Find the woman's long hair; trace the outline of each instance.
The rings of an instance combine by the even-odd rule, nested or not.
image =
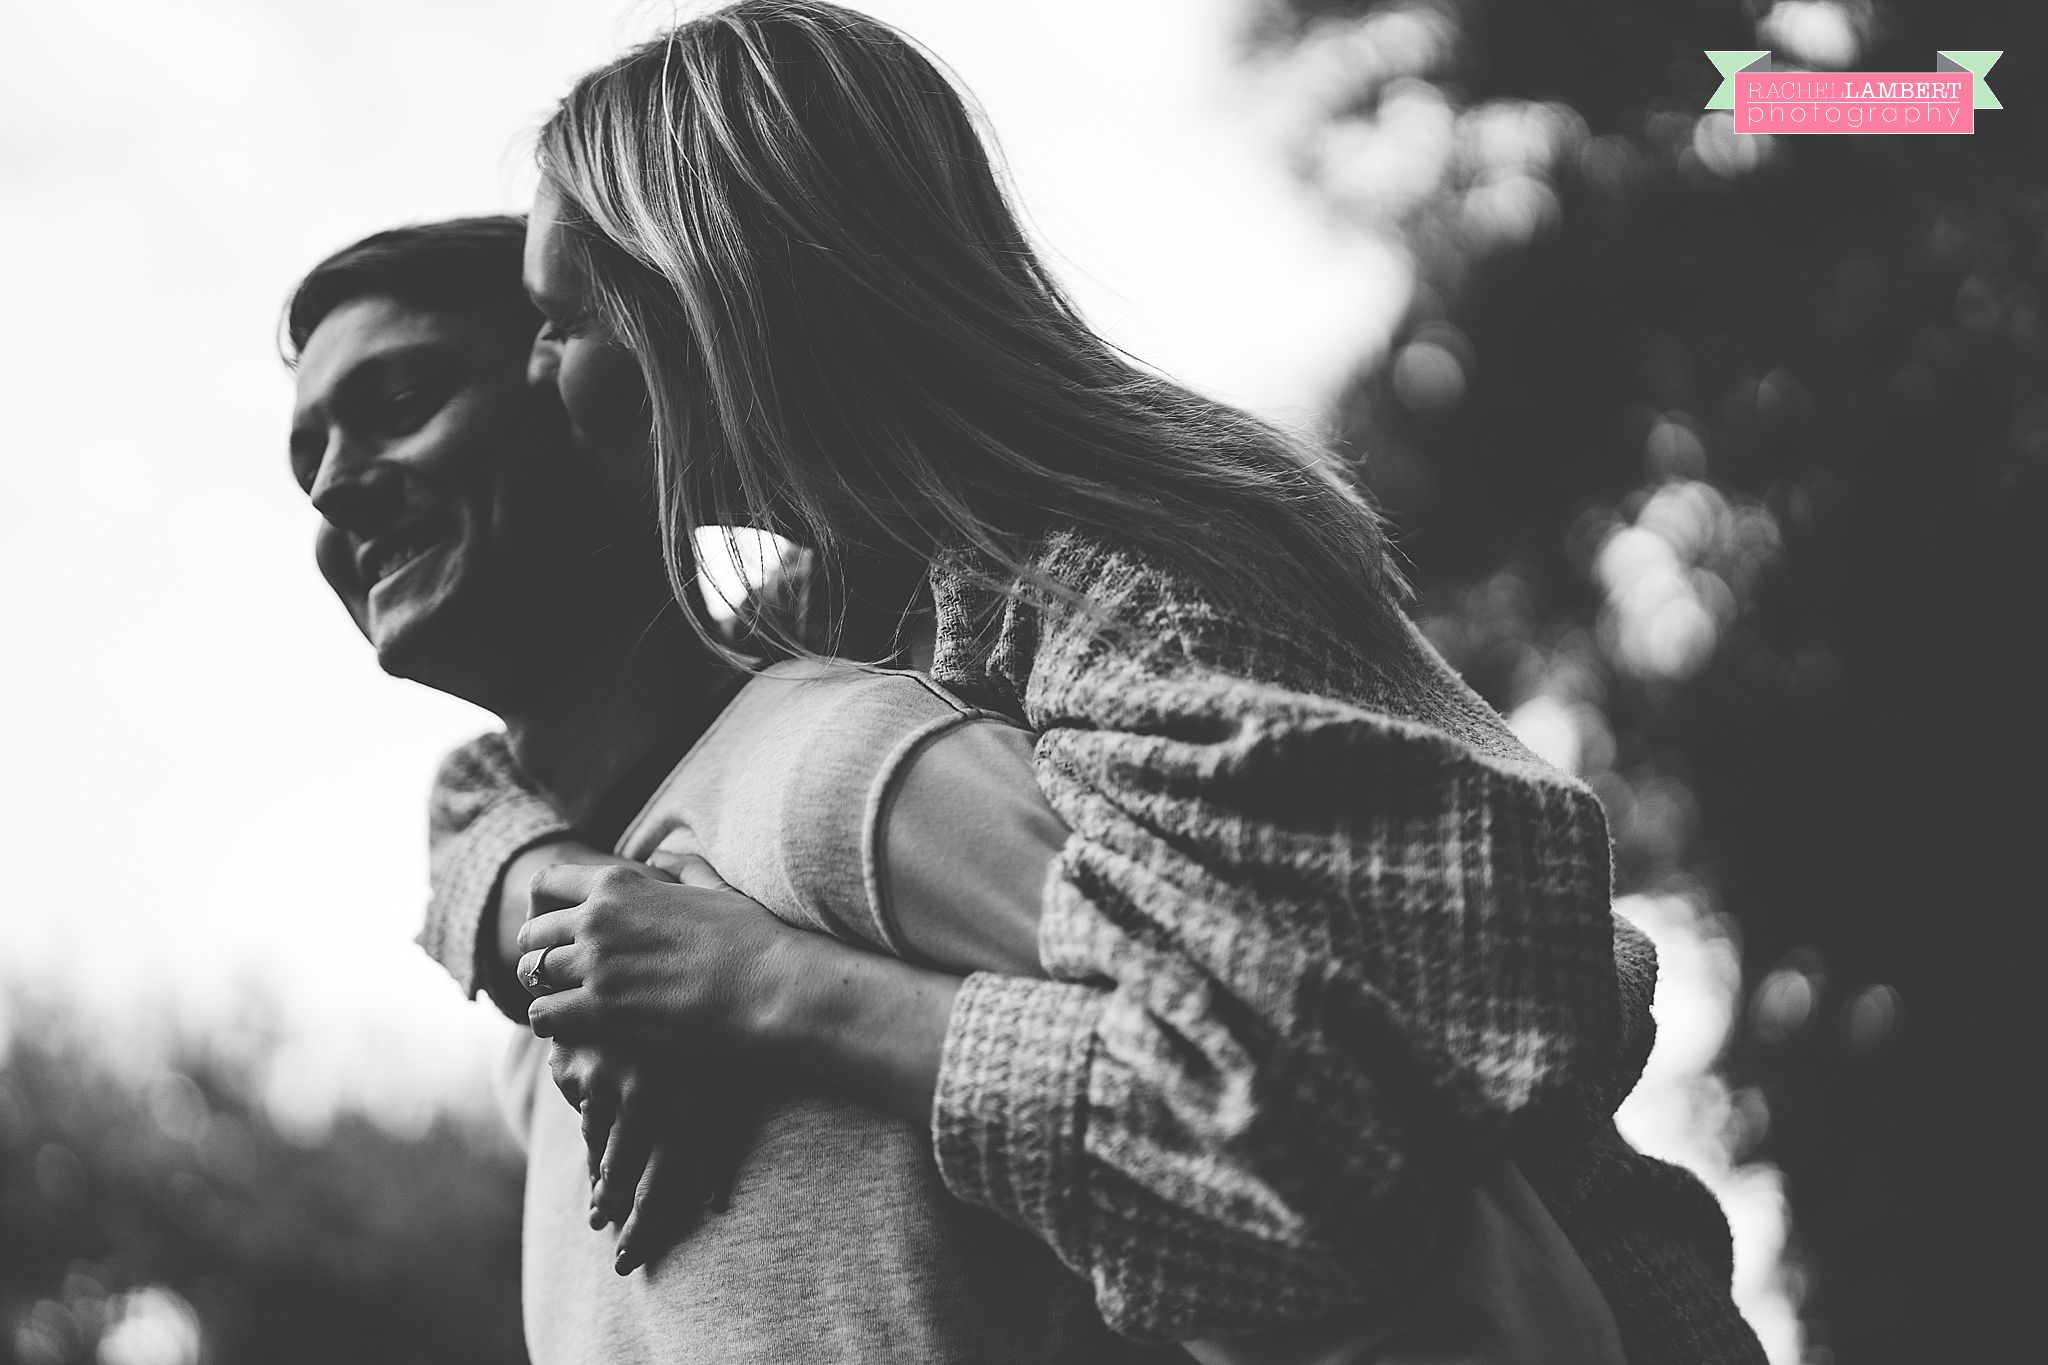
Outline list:
[[[685,23],[580,80],[542,131],[541,168],[561,202],[564,233],[586,268],[602,322],[639,358],[653,403],[657,506],[680,595],[695,526],[768,527],[814,548],[829,585],[851,555],[949,561],[996,588],[1062,594],[1029,560],[1040,535],[1070,525],[1191,573],[1222,606],[1253,613],[1303,608],[1364,644],[1398,629],[1400,583],[1375,514],[1328,457],[1261,420],[1142,369],[1090,330],[1026,242],[960,95],[916,45],[888,25],[820,0],[745,0]]]

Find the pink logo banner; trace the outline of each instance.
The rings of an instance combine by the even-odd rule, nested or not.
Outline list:
[[[1821,72],[1776,70],[1769,50],[1706,52],[1724,78],[1704,107],[1730,111],[1737,134],[1972,134],[1975,110],[2002,108],[1984,78],[2003,53],[1994,50],[1937,52],[1934,72]]]
[[[1965,72],[1876,73],[1742,72],[1735,76],[1734,124],[1736,133],[1801,134],[1968,134],[1974,131],[1975,75]]]

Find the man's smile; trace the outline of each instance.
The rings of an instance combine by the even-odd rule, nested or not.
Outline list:
[[[359,580],[366,591],[391,578],[429,552],[449,544],[456,539],[455,530],[444,517],[428,516],[411,518],[359,545],[355,554],[355,564]]]

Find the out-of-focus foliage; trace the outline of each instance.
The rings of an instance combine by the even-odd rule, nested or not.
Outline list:
[[[2032,967],[2014,945],[2044,902],[2026,857],[2041,783],[2038,663],[2048,570],[2048,270],[2048,8],[2033,0],[1571,0],[1264,0],[1251,57],[1296,106],[1300,171],[1356,227],[1403,243],[1415,262],[1418,293],[1388,355],[1365,365],[1339,412],[1339,432],[1399,530],[1430,636],[1535,747],[1593,782],[1614,824],[1620,893],[1689,907],[1700,924],[1739,941],[1743,971],[1716,1117],[1728,1161],[1768,1160],[1787,1174],[1796,1235],[1785,1290],[1802,1308],[1810,1360],[1917,1361],[1994,1350],[2023,1295],[2015,1263],[1988,1250],[2019,1238],[2011,1191],[2032,1163],[2013,1141],[2027,1068],[2010,1051]],[[2004,49],[1988,81],[2006,107],[1979,113],[1974,137],[1749,137],[1702,107],[1719,80],[1703,49],[1768,49],[1783,68],[1931,71],[1937,49]]]
[[[24,1365],[235,1365],[360,1365],[364,1362],[524,1362],[518,1295],[519,1157],[488,1125],[441,1116],[421,1137],[399,1136],[346,1111],[321,1135],[286,1136],[272,1121],[262,1100],[263,1048],[231,1054],[213,1043],[177,1043],[162,1065],[109,1057],[49,1002],[15,1002],[0,1074],[0,1358]]]

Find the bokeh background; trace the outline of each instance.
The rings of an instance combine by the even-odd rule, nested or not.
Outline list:
[[[1775,1362],[1906,1362],[2001,1348],[2025,1301],[2026,1092],[2040,776],[2039,663],[2048,446],[2048,125],[2038,103],[2048,16],[2033,0],[872,0],[948,62],[985,107],[1028,219],[1092,319],[1137,356],[1204,389],[1327,435],[1354,461],[1396,525],[1430,637],[1536,749],[1593,782],[1613,821],[1620,904],[1660,945],[1659,1050],[1623,1117],[1634,1141],[1702,1172],[1731,1214],[1740,1298]],[[13,885],[0,903],[0,1355],[29,1365],[522,1360],[516,1295],[518,1160],[490,1107],[486,1075],[510,1025],[458,993],[409,942],[424,896],[423,796],[437,756],[489,718],[380,673],[311,568],[311,516],[283,467],[290,383],[275,354],[276,313],[299,272],[345,241],[400,221],[524,206],[531,131],[574,75],[671,18],[669,5],[523,0],[12,0],[0,15],[0,415],[0,576],[0,845]],[[2005,49],[1974,138],[1743,138],[1701,107],[1719,79],[1701,50],[1747,48],[1818,69],[1931,70],[1935,49]]]

